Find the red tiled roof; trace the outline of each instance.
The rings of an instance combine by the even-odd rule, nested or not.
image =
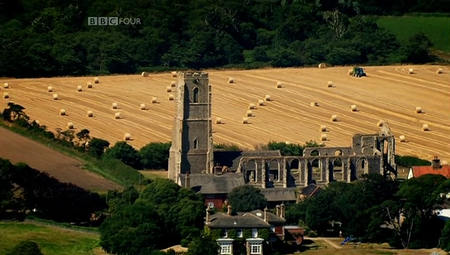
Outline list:
[[[413,172],[413,176],[417,178],[418,177],[422,175],[429,174],[439,174],[444,176],[449,179],[450,179],[450,166],[448,165],[442,165],[441,167],[437,169],[433,169],[432,166],[413,166],[412,168]]]

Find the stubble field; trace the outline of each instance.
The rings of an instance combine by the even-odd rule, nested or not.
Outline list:
[[[353,133],[378,133],[377,121],[382,120],[387,121],[397,139],[397,154],[417,156],[430,159],[436,154],[443,160],[450,160],[450,68],[443,66],[444,74],[436,74],[437,66],[390,66],[386,67],[365,67],[368,77],[357,78],[347,75],[348,66],[322,69],[300,68],[236,71],[209,71],[213,96],[212,109],[213,121],[219,116],[225,124],[213,124],[214,143],[234,143],[246,149],[252,149],[258,145],[272,140],[302,143],[311,140],[320,141],[320,125],[328,126],[326,146],[350,146]],[[105,139],[112,143],[122,140],[125,133],[130,133],[133,140],[129,143],[137,149],[150,142],[170,142],[176,101],[168,101],[169,94],[177,95],[175,91],[167,92],[166,88],[174,79],[169,72],[143,77],[139,75],[128,75],[99,77],[100,82],[89,89],[85,86],[94,77],[23,79],[4,79],[2,83],[9,82],[10,88],[3,91],[9,93],[11,98],[0,101],[2,109],[10,101],[24,106],[27,114],[53,131],[57,128],[66,129],[67,122],[73,122],[76,131],[86,128],[90,130],[92,136]],[[241,124],[250,102],[256,104],[268,94],[273,100],[253,111],[254,117],[249,117],[250,125]],[[53,100],[52,93],[47,92],[47,86],[52,86],[60,100]],[[338,122],[331,122],[330,117],[334,114],[338,116]],[[403,134],[408,142],[402,143],[397,138]],[[65,109],[68,116],[59,116],[60,109]],[[422,131],[422,124],[428,124],[430,131]],[[417,114],[414,109],[419,106],[425,113]],[[312,101],[319,102],[318,108],[309,106]],[[115,112],[120,112],[122,119],[114,119]],[[90,118],[86,116],[87,111],[92,111],[95,116]],[[351,105],[356,105],[359,111],[351,112]],[[152,97],[157,97],[159,103],[151,104]],[[111,109],[112,102],[118,103],[118,109]],[[142,103],[146,104],[148,110],[139,110]],[[408,68],[414,68],[415,74],[408,74]],[[327,88],[327,81],[333,81],[333,87]],[[229,84],[228,77],[233,77],[235,83]],[[83,92],[77,92],[77,86],[83,86]],[[277,81],[282,83],[282,88],[276,88]]]

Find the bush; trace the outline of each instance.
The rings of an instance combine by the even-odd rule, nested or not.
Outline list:
[[[427,166],[431,165],[431,162],[427,160],[421,159],[417,157],[411,156],[407,156],[395,155],[395,161],[398,166],[406,167],[409,168],[413,166]]]
[[[128,165],[136,169],[140,169],[141,168],[140,161],[140,156],[138,151],[126,142],[125,141],[121,141],[116,143],[113,147],[107,149],[104,155],[105,158],[115,158],[120,160],[127,165]]]
[[[12,249],[12,251],[7,255],[44,255],[41,251],[39,247],[35,242],[31,241],[22,241]]]
[[[163,169],[167,170],[168,168],[169,151],[171,144],[169,141],[168,143],[154,142],[155,143],[150,143],[141,148],[139,152],[141,166],[146,169]]]

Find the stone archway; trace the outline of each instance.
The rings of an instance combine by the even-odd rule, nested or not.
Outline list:
[[[278,182],[282,180],[282,176],[280,159],[271,159],[266,162],[267,168],[268,166],[267,173],[269,178],[268,179],[273,182]]]
[[[243,163],[244,169],[244,173],[245,179],[249,182],[256,182],[258,181],[257,176],[258,166],[258,162],[254,159],[250,159],[244,162]]]

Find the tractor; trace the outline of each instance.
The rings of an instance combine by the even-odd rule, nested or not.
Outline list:
[[[352,74],[354,77],[358,77],[367,76],[363,68],[359,67],[354,67],[352,73]]]

